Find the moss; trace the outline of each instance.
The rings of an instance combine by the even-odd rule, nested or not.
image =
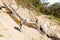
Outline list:
[[[0,33],[0,37],[3,37],[2,33],[1,35]]]
[[[56,16],[48,15],[50,16],[49,19],[56,20],[59,25],[60,25],[60,18],[54,17]]]

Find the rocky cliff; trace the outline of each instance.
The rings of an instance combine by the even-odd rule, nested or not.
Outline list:
[[[60,25],[58,25],[58,23],[56,23],[55,21],[49,19],[48,16],[42,14],[38,16],[37,15],[35,15],[36,12],[34,10],[31,10],[25,7],[23,7],[21,5],[19,5],[19,8],[15,0],[3,0],[7,5],[10,5],[23,19],[26,19],[28,23],[29,22],[29,23],[35,23],[36,19],[38,19],[38,23],[37,23],[39,26],[35,26],[39,28],[39,30],[36,29],[31,26],[24,25],[24,24],[22,26],[20,30],[20,25],[10,16],[10,14],[8,14],[8,12],[7,12],[8,10],[6,10],[5,5],[3,4],[2,0],[0,0],[0,40],[60,40]],[[4,7],[2,8],[3,5]],[[31,24],[32,25],[32,24]],[[21,30],[21,31],[20,31]]]

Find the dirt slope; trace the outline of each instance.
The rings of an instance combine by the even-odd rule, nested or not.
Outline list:
[[[52,39],[48,37],[39,33],[40,32],[36,30],[36,29],[28,27],[29,26],[23,25],[21,30],[23,32],[20,32],[20,31],[15,29],[14,27],[18,27],[19,29],[19,25],[13,20],[14,19],[10,17],[5,11],[5,9],[0,9],[0,40],[50,40]],[[60,38],[60,32],[59,34],[60,30],[60,25],[57,24],[57,22],[55,26],[55,22],[50,20],[44,15],[37,16],[33,14],[35,12],[33,11],[32,11],[26,8],[23,8],[20,4],[20,7],[18,7],[15,1],[15,0],[10,1],[12,0],[8,0],[8,3],[10,3],[11,7],[14,8],[21,17],[28,20],[28,22],[31,22],[31,18],[34,22],[36,19],[35,19],[36,17],[39,21],[38,20],[39,26],[40,24],[43,30],[44,32],[45,30],[45,34],[48,34],[50,36],[55,36],[59,38]],[[48,27],[47,28],[47,24],[49,26],[50,24],[51,21],[51,27]],[[3,5],[1,0],[0,1],[0,5]],[[4,1],[7,3],[7,0]],[[31,13],[32,15],[33,16],[30,15]]]
[[[14,27],[18,27],[19,28],[19,26],[17,24],[4,10],[4,9],[0,9],[0,35],[3,35],[0,37],[0,40],[48,40],[36,30],[32,28],[30,28],[24,25],[22,26],[22,29],[21,28],[22,32],[21,32],[15,29]],[[26,9],[20,8],[20,13],[25,13],[25,11],[24,11]],[[14,4],[11,5],[14,8],[15,7],[16,10],[16,7],[15,6],[17,5],[14,5]],[[0,1],[1,2],[1,0]],[[13,1],[14,2],[14,1]],[[2,4],[2,3],[1,3]],[[12,5],[13,5],[13,6]],[[23,11],[24,11],[24,12]],[[28,12],[27,12],[28,13]],[[21,14],[22,15],[22,14]],[[25,17],[25,16],[24,17]]]

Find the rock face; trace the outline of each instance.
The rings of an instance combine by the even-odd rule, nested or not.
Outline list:
[[[27,19],[27,22],[31,23],[30,22],[35,22],[36,18],[38,19],[38,25],[40,25],[40,28],[42,28],[40,29],[41,32],[38,31],[39,31],[31,27],[29,27],[27,25],[22,25],[21,32],[19,31],[20,28],[19,27],[21,27],[13,20],[13,18],[11,18],[11,16],[7,12],[5,12],[6,10],[4,8],[0,9],[0,35],[2,35],[2,36],[0,36],[0,40],[60,40],[60,33],[59,33],[60,32],[60,25],[57,24],[57,23],[54,22],[54,21],[49,20],[45,15],[36,16],[36,15],[34,15],[34,11],[32,11],[26,8],[23,8],[21,5],[18,8],[17,3],[15,2],[15,0],[2,0],[8,4],[10,4],[11,7],[15,10],[16,10],[16,11],[22,18]],[[4,6],[1,0],[0,0],[0,4],[1,6]],[[41,32],[43,32],[41,33]],[[42,34],[43,33],[43,34]]]

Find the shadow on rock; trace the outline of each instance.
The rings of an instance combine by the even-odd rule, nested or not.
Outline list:
[[[21,31],[18,27],[14,27],[14,29],[15,29],[21,32]]]
[[[53,40],[60,40],[60,38],[52,36],[47,36]]]

